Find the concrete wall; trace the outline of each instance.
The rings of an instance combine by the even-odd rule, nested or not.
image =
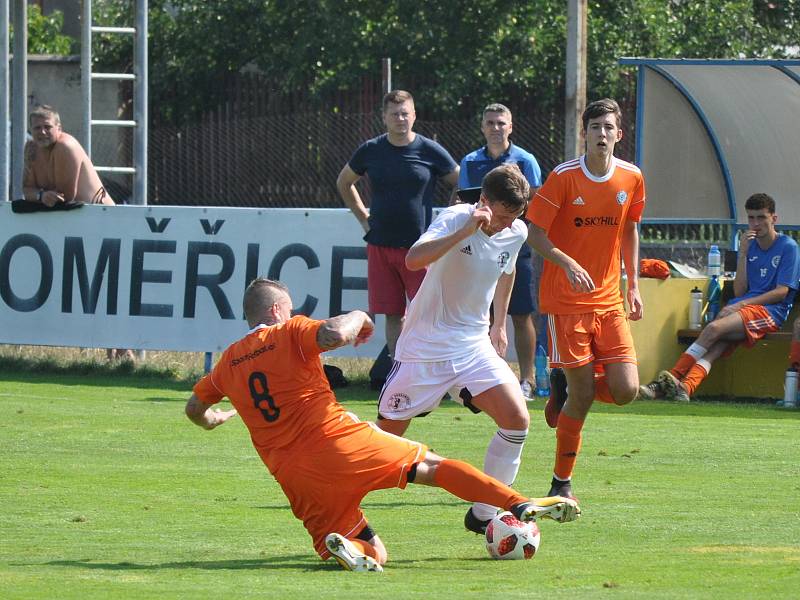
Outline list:
[[[86,138],[83,126],[83,115],[81,87],[80,60],[78,56],[62,57],[31,55],[28,62],[28,107],[38,104],[48,104],[57,109],[61,117],[63,128],[82,142]],[[119,94],[119,83],[111,81],[94,81],[92,86],[93,104],[93,117],[97,119],[116,119]],[[120,142],[120,131],[94,127],[93,134],[92,158],[96,164],[117,164],[112,162],[118,153],[117,147]]]

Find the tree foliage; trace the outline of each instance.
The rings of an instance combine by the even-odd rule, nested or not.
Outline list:
[[[28,28],[28,36],[27,51],[31,54],[47,54],[65,56],[71,54],[74,42],[70,37],[62,34],[63,22],[63,12],[55,11],[48,15],[43,15],[39,6],[34,4],[29,4],[27,8]],[[13,48],[14,27],[10,27],[10,33],[11,47]]]
[[[542,109],[559,104],[563,95],[566,27],[566,3],[541,0],[518,2],[511,0],[451,0],[447,2],[420,2],[404,0],[150,0],[150,103],[163,119],[177,123],[213,108],[222,98],[226,81],[243,69],[258,69],[277,90],[304,90],[321,99],[332,90],[357,89],[363,76],[380,74],[380,58],[392,58],[396,88],[415,81],[413,92],[427,109],[443,115],[518,91]],[[622,56],[721,58],[784,57],[796,51],[800,33],[800,0],[615,0],[590,0],[588,30],[588,88],[590,97],[625,93],[630,77],[616,62]],[[94,52],[99,63],[130,67],[132,52],[129,40],[101,36]],[[130,0],[95,0],[95,21],[106,25],[130,25],[133,21]]]

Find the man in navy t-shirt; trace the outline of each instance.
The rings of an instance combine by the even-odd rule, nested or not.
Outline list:
[[[486,145],[466,155],[461,162],[459,176],[459,188],[480,187],[485,174],[501,164],[510,163],[517,164],[531,187],[531,196],[542,184],[540,167],[532,154],[512,143],[509,138],[513,128],[511,111],[504,104],[495,103],[487,105],[483,112],[481,130],[486,140]],[[514,327],[514,341],[520,372],[520,385],[523,396],[528,400],[534,400],[534,353],[537,335],[535,324],[539,321],[538,304],[538,288],[542,267],[542,257],[537,254],[534,260],[530,247],[525,243],[517,256],[515,279],[508,310]]]
[[[454,188],[458,180],[458,166],[446,150],[436,142],[412,131],[415,119],[414,100],[409,92],[394,89],[383,98],[383,120],[388,132],[361,144],[337,177],[337,188],[342,198],[366,232],[368,267],[369,312],[386,315],[386,339],[390,354],[393,356],[407,302],[414,297],[425,275],[425,270],[411,271],[404,265],[407,251],[427,228],[431,221],[432,201],[437,180],[441,179]],[[372,194],[369,210],[365,207],[354,184],[364,175],[368,176]]]

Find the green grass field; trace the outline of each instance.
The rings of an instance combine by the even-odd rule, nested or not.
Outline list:
[[[590,414],[574,483],[585,514],[576,524],[541,523],[542,544],[534,561],[496,563],[487,556],[482,539],[461,527],[466,505],[440,490],[420,486],[377,492],[365,498],[365,512],[390,552],[385,574],[353,574],[318,560],[300,523],[293,518],[279,489],[254,452],[243,424],[237,419],[210,433],[194,426],[182,415],[188,384],[134,373],[38,374],[0,367],[0,500],[5,511],[0,528],[0,598],[381,598],[798,598],[800,584],[800,414],[761,405],[640,403],[623,409],[601,406]],[[490,420],[447,402],[438,412],[413,424],[407,435],[428,443],[436,452],[480,464],[493,427]],[[555,434],[544,425],[540,402],[532,404],[532,426],[516,488],[532,496],[548,491]],[[363,418],[374,418],[374,393],[360,385],[339,391],[340,400]]]

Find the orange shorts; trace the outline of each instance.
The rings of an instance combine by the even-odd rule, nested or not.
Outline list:
[[[721,356],[725,358],[731,355],[738,346],[743,345],[749,348],[755,345],[757,341],[764,337],[767,333],[778,331],[780,327],[774,320],[767,309],[761,305],[747,305],[738,311],[738,314],[741,318],[744,326],[746,338],[740,342],[732,342]]]
[[[427,446],[382,431],[372,423],[362,422],[348,413],[349,419],[344,419],[320,441],[298,449],[274,450],[270,452],[269,463],[277,466],[273,473],[289,501],[294,515],[301,520],[312,538],[315,550],[324,561],[331,556],[324,545],[324,538],[333,531],[349,538],[355,538],[368,523],[359,505],[369,491],[396,487],[405,489],[407,472],[415,464],[423,460],[427,452]]]
[[[768,333],[776,331],[780,328],[765,307],[761,305],[747,305],[738,311],[744,325],[747,338],[743,343],[747,346],[751,347]]]
[[[594,362],[596,366],[611,363],[630,363],[637,364],[636,354],[626,315],[622,309],[613,309],[608,311],[560,315],[548,315],[548,334],[552,351],[550,363],[552,367],[575,368]]]

